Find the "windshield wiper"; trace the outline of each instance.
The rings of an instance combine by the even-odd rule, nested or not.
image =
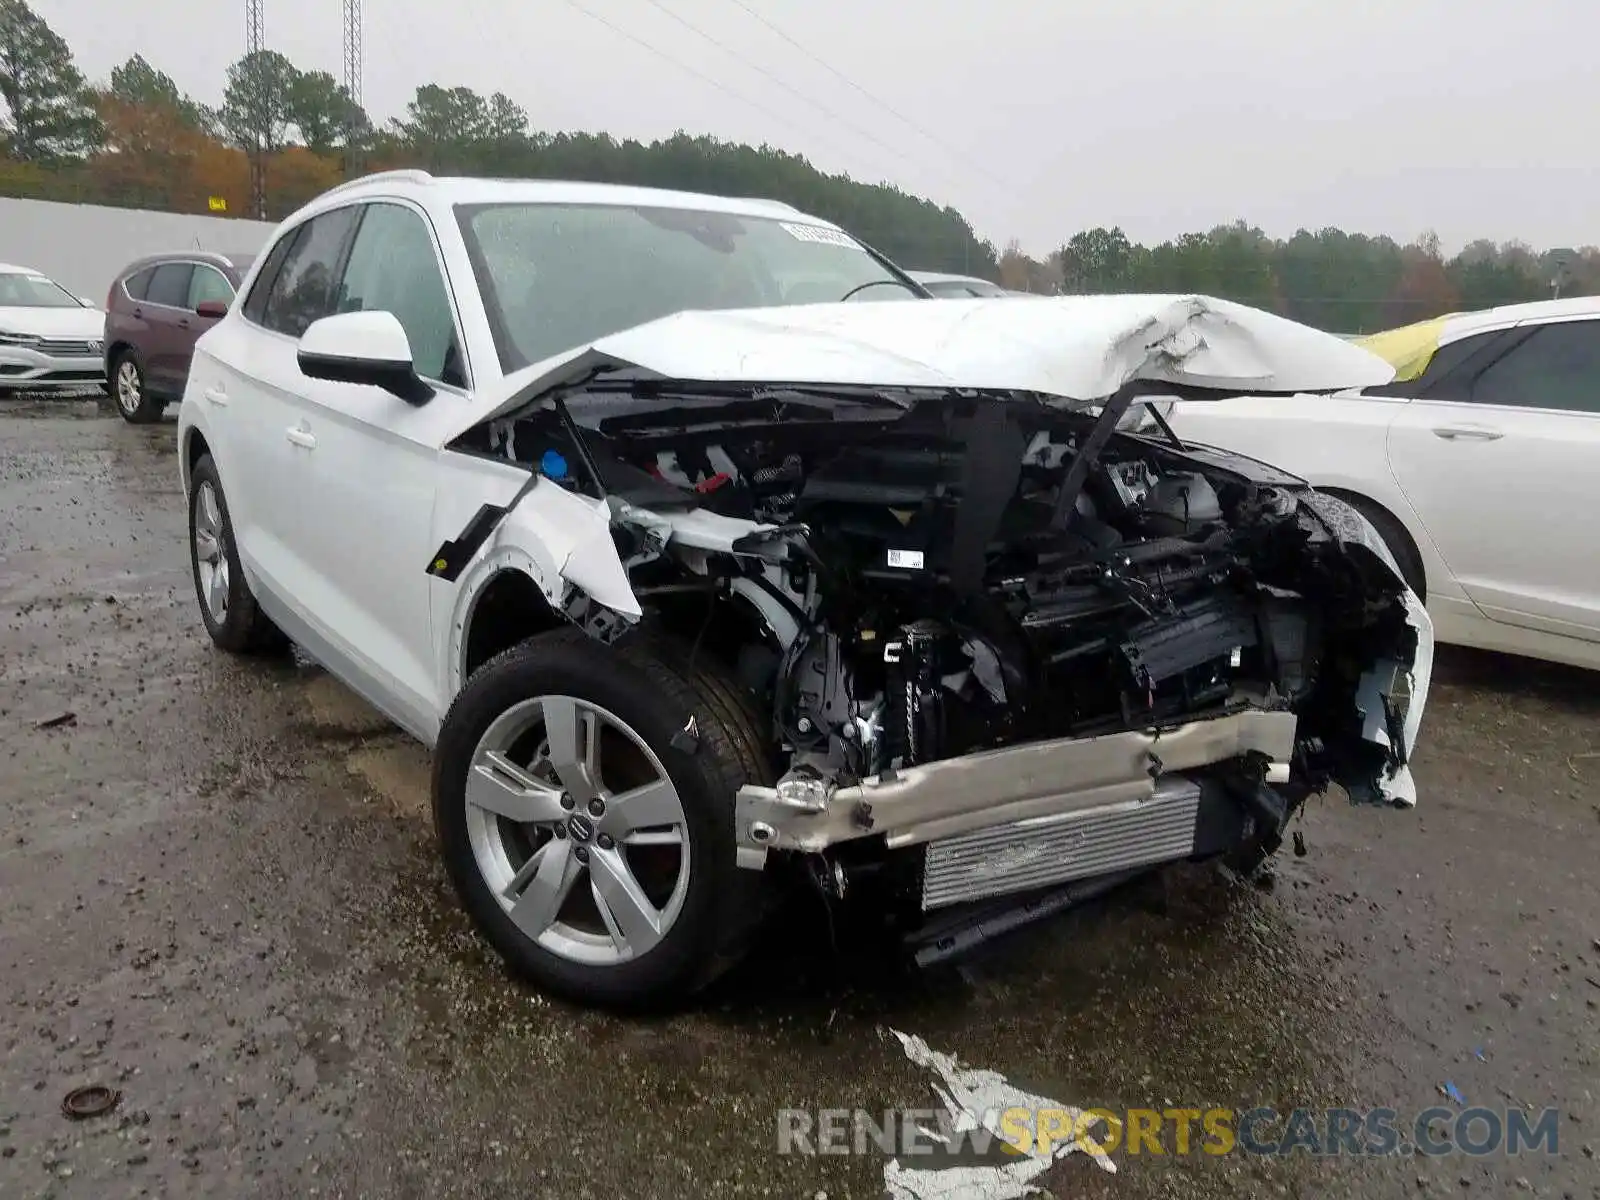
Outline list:
[[[872,287],[892,284],[906,290],[909,294],[914,295],[902,280],[892,277],[886,277],[878,279],[870,280],[850,289],[840,297],[838,302],[842,303],[858,293]]]

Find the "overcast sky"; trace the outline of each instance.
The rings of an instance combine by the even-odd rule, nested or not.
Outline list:
[[[1600,106],[1600,9],[1590,0],[740,0],[816,56],[812,59],[728,0],[365,0],[365,106],[379,122],[399,113],[417,85],[428,82],[504,91],[528,110],[535,128],[592,130],[648,139],[682,129],[802,152],[818,167],[897,185],[963,211],[983,236],[1043,254],[1083,226],[1120,224],[1136,240],[1158,240],[1243,216],[1277,237],[1329,224],[1406,240],[1432,227],[1450,251],[1474,237],[1521,238],[1540,246],[1600,243],[1600,167],[1592,143]],[[138,0],[124,8],[101,0],[29,0],[72,47],[82,70],[96,80],[137,50],[203,101],[219,100],[226,65],[244,51],[244,0]],[[342,74],[340,0],[265,0],[266,44],[302,66]],[[689,68],[687,72],[582,13],[580,5]],[[733,56],[698,37],[663,8],[720,42]]]

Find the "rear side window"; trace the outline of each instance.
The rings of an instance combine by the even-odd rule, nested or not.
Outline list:
[[[123,282],[124,289],[130,298],[136,300],[144,300],[149,283],[154,274],[154,268],[146,268],[128,277]]]
[[[191,265],[185,262],[158,265],[149,281],[144,298],[147,302],[176,308],[186,308],[192,270]]]
[[[1531,336],[1482,372],[1473,385],[1471,400],[1477,403],[1600,413],[1600,320],[1581,320],[1546,325],[1535,330]]]
[[[339,302],[337,283],[341,258],[356,212],[354,207],[346,207],[314,217],[299,233],[271,284],[260,323],[266,328],[297,339],[313,322],[338,310]]]

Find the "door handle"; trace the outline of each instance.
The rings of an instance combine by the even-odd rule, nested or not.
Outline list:
[[[1488,426],[1472,425],[1452,425],[1432,428],[1433,435],[1446,440],[1482,440],[1489,441],[1501,439],[1504,434],[1499,430]]]
[[[216,406],[227,406],[228,398],[224,389],[219,386],[213,386],[205,389],[202,394],[207,401]]]
[[[190,328],[190,321],[187,317],[179,319],[178,323],[179,327],[185,329]]]
[[[142,319],[144,315],[141,307],[136,306],[133,311],[133,316],[136,318]]]
[[[316,436],[307,429],[300,427],[291,427],[286,430],[287,439],[294,445],[307,449],[314,449],[317,444]]]

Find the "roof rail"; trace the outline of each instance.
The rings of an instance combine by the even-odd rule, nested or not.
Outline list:
[[[416,168],[402,168],[392,170],[377,172],[342,182],[327,191],[324,195],[339,193],[357,186],[381,181],[410,182],[420,184],[430,184],[435,179],[428,171]]]

